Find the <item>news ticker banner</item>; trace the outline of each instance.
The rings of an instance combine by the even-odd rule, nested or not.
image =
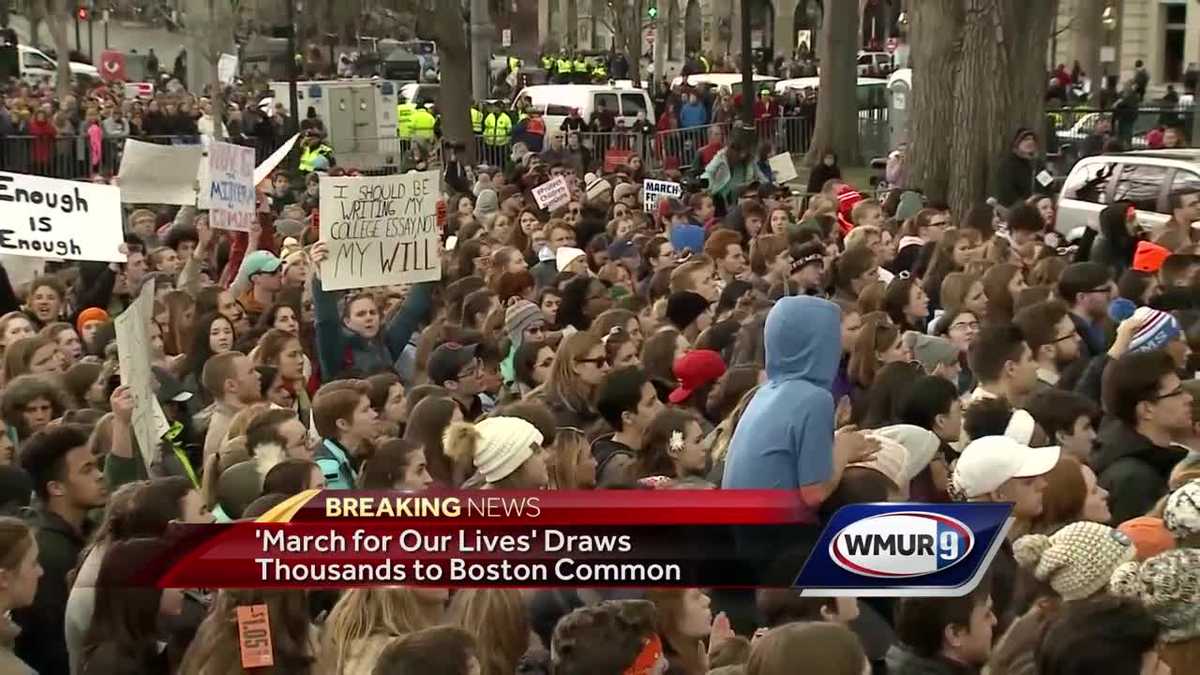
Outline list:
[[[690,587],[723,588],[796,587],[811,595],[964,595],[979,583],[1011,524],[1009,504],[862,504],[842,508],[822,527],[798,492],[733,490],[589,491],[414,493],[321,490],[298,494],[255,521],[173,528],[171,553],[160,559],[139,561],[135,583],[171,588],[336,588],[403,585],[443,587]]]

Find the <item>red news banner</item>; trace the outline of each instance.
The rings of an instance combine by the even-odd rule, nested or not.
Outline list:
[[[219,525],[181,527],[171,533],[177,541],[169,558],[139,562],[138,583],[176,588],[269,587],[326,588],[405,585],[480,587],[762,585],[752,568],[766,566],[770,561],[744,559],[735,552],[744,533],[790,539],[790,528],[813,529],[814,519],[798,493],[783,491],[662,491],[591,491],[402,493],[365,491],[308,491],[289,499],[258,520]]]

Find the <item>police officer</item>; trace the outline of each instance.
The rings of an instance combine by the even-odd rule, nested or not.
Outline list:
[[[472,104],[469,110],[471,120],[472,132],[476,135],[481,135],[483,131],[483,114],[475,103]]]
[[[577,54],[574,60],[573,69],[575,82],[581,84],[585,84],[589,82],[590,78],[590,69],[587,61],[582,54]]]
[[[563,50],[556,61],[556,83],[561,84],[566,84],[570,82],[572,75],[572,62],[567,52]]]
[[[542,54],[540,58],[540,64],[543,70],[545,71],[548,78],[554,71],[555,60],[552,54],[547,52]]]
[[[424,107],[420,107],[411,112],[410,122],[411,132],[413,140],[425,142],[427,146],[433,139],[435,135],[435,127],[437,120],[431,112]]]
[[[302,149],[298,168],[301,173],[308,174],[322,166],[326,168],[335,165],[332,148],[323,142],[322,134],[317,129],[309,129],[305,134],[301,142]]]
[[[512,121],[507,113],[499,109],[498,105],[494,102],[489,104],[489,111],[483,121],[483,137],[488,163],[498,166],[504,166],[505,149],[509,142],[512,130]]]
[[[608,78],[607,69],[604,61],[601,60],[596,62],[592,70],[592,81],[596,83],[602,83],[606,82]]]

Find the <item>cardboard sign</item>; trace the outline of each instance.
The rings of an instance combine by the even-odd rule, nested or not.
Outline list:
[[[798,178],[793,159],[790,153],[785,152],[771,157],[768,160],[776,184],[785,184]]]
[[[274,152],[261,164],[254,169],[253,176],[254,185],[261,183],[288,155],[299,138],[299,134],[294,135]]]
[[[326,291],[437,280],[441,278],[440,242],[437,221],[440,178],[437,170],[389,176],[321,177],[319,185],[320,218],[320,239],[329,244],[329,257],[321,266],[321,282]]]
[[[565,180],[562,176],[558,176],[551,180],[533,188],[532,193],[539,208],[548,211],[552,211],[569,203],[571,198],[570,189]]]
[[[243,670],[274,666],[273,647],[271,637],[268,606],[264,604],[241,606],[236,607],[237,614],[239,647]]]
[[[188,205],[195,205],[197,177],[204,150],[202,145],[163,145],[127,139],[125,143],[117,180],[120,187],[120,198],[123,203],[146,203]]]
[[[210,144],[208,160],[208,182],[204,187],[210,206],[210,223],[214,228],[239,231],[250,231],[257,217],[255,192],[253,180],[254,166],[254,149],[224,142],[214,141]]]
[[[123,240],[123,220],[119,189],[113,186],[14,173],[0,172],[0,209],[6,214],[0,229],[0,254],[56,259],[122,262],[127,258],[119,250]]]
[[[218,80],[227,85],[231,85],[236,75],[238,67],[238,58],[235,54],[222,53],[219,58],[218,65]]]
[[[680,198],[682,195],[682,187],[680,183],[666,181],[646,179],[643,183],[643,201],[644,211],[648,213],[655,213],[657,208],[658,203],[661,198]]]
[[[158,452],[160,439],[169,432],[170,426],[155,395],[154,376],[151,367],[153,356],[150,343],[150,322],[153,316],[155,283],[151,278],[143,286],[138,298],[114,320],[118,348],[121,383],[131,388],[134,399],[132,426],[146,468],[149,472]]]
[[[154,84],[151,82],[133,82],[124,84],[124,94],[125,98],[130,99],[144,98],[146,99],[153,98],[154,94]]]

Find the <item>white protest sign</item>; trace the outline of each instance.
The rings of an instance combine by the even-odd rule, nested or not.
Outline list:
[[[768,160],[776,184],[784,184],[795,180],[798,176],[791,154],[786,152],[770,157]]]
[[[28,257],[121,262],[127,258],[119,250],[123,240],[123,220],[119,189],[113,186],[13,173],[0,172],[0,209],[5,212],[4,224],[0,226],[0,253]]]
[[[254,169],[253,176],[253,181],[256,186],[264,180],[283,160],[290,152],[292,148],[299,138],[298,134],[294,135],[258,166]]]
[[[237,72],[238,64],[238,58],[235,54],[222,53],[219,58],[218,63],[218,80],[227,85],[232,84]]]
[[[0,263],[8,277],[13,288],[20,294],[20,287],[38,277],[43,275],[45,268],[46,260],[42,258],[27,257],[12,255],[0,254]]]
[[[436,170],[398,175],[371,177],[321,177],[319,185],[320,219],[320,240],[329,243],[329,257],[320,267],[321,280],[325,290],[335,290],[436,280],[441,278],[440,243],[436,212],[439,195],[440,176]]]
[[[153,312],[155,282],[151,278],[143,286],[138,298],[114,320],[118,348],[121,383],[131,388],[134,399],[132,426],[143,459],[148,472],[154,462],[161,438],[171,429],[155,395],[154,377],[151,369],[152,355],[149,337],[149,327]]]
[[[551,180],[533,188],[532,193],[539,208],[549,211],[554,210],[569,203],[571,199],[570,189],[565,179],[560,175]]]
[[[120,188],[120,200],[126,203],[150,203],[184,205],[194,205],[196,201],[196,180],[204,149],[201,145],[163,145],[128,139],[125,143],[117,180]]]
[[[215,141],[210,144],[208,159],[209,182],[202,186],[208,196],[210,207],[210,223],[213,228],[249,232],[256,220],[256,197],[253,181],[254,159],[254,149],[223,142]]]
[[[643,184],[643,192],[644,212],[653,213],[656,211],[659,200],[664,197],[671,198],[678,198],[682,196],[682,188],[681,184],[675,182],[646,179]]]

